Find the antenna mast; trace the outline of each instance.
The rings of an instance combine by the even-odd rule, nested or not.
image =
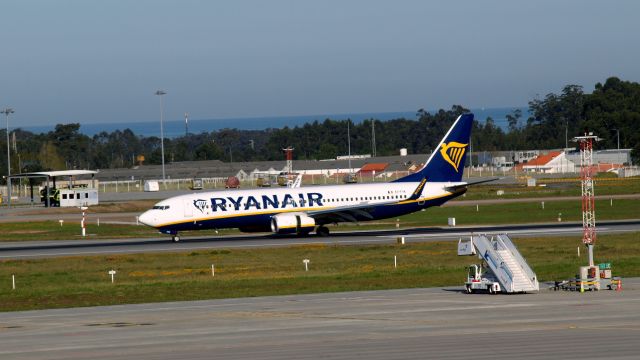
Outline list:
[[[579,143],[581,159],[581,177],[582,199],[583,235],[583,243],[588,247],[589,261],[589,266],[594,266],[593,250],[596,240],[595,207],[593,172],[593,141],[602,140],[590,132],[588,135],[576,137],[572,140]]]
[[[289,175],[293,174],[293,163],[292,165],[293,159],[293,150],[295,149],[290,146],[289,147],[282,149],[286,156],[286,163],[287,175]]]
[[[376,155],[376,147],[375,128],[375,121],[373,118],[371,122],[372,128],[372,155],[375,159]]]

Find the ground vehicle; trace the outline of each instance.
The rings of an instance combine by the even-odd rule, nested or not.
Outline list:
[[[189,188],[192,190],[202,190],[203,188],[203,180],[199,178],[194,178],[193,180],[192,178],[191,184]]]
[[[501,292],[500,284],[491,270],[485,266],[474,264],[469,266],[468,271],[467,280],[465,284],[466,293],[472,293],[478,290],[488,291],[489,293],[494,294]]]

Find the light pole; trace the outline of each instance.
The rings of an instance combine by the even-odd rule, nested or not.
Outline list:
[[[10,155],[9,134],[9,116],[10,114],[16,112],[11,108],[5,108],[4,110],[0,111],[0,113],[5,114],[6,118],[6,130],[7,152],[7,179],[11,174]]]
[[[617,135],[617,160],[619,161],[621,160],[620,151],[620,146],[619,133],[619,129],[613,129],[616,131]],[[622,161],[621,163],[623,163]]]
[[[350,135],[350,119],[348,119],[347,122],[347,131],[348,149],[348,158],[349,172],[349,176],[351,176],[352,171],[351,162]]]
[[[161,147],[162,169],[162,175],[163,183],[165,183],[165,170],[164,149],[164,143],[163,122],[163,107],[162,96],[166,94],[167,93],[163,90],[156,90],[155,95],[159,96],[160,100],[160,120],[161,142]]]

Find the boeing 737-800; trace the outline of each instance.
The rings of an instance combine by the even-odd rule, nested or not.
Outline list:
[[[172,236],[173,241],[179,241],[178,232],[190,230],[236,228],[245,232],[258,232],[271,231],[277,234],[289,234],[306,235],[313,231],[320,236],[327,236],[330,230],[324,225],[341,222],[356,222],[390,218],[418,211],[429,207],[441,205],[447,201],[463,194],[472,183],[462,181],[465,159],[468,151],[473,114],[464,114],[458,117],[423,167],[416,172],[388,183],[354,184],[284,188],[239,189],[189,194],[173,197],[159,202],[152,208],[139,216],[140,222]]]

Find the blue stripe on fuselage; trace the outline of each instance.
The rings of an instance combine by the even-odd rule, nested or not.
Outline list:
[[[232,216],[233,217],[216,218],[199,221],[195,221],[191,220],[180,223],[160,227],[159,231],[165,233],[174,233],[189,230],[216,229],[251,227],[258,227],[269,228],[271,217],[279,212],[270,213]],[[465,192],[460,192],[439,198],[427,200],[423,202],[413,202],[373,206],[369,213],[374,220],[383,219],[404,215],[424,209],[429,207],[441,205],[451,199],[463,194]],[[370,221],[373,219],[355,213],[352,215],[359,221]]]

